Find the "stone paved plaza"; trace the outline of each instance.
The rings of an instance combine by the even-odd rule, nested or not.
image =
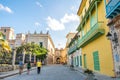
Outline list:
[[[37,73],[36,69],[32,70],[28,76],[25,71],[22,75],[16,75],[2,79],[5,80],[84,80],[84,76],[83,78],[82,74],[80,74],[80,72],[74,70],[70,70],[70,68],[60,65],[47,65],[49,66],[44,66],[41,71],[41,74],[37,74]]]

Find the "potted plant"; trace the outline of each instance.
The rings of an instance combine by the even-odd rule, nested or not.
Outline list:
[[[90,80],[98,80],[96,79],[95,78],[95,77],[92,70],[87,69],[85,70],[84,71],[84,72],[87,76],[87,78],[85,79]]]
[[[88,69],[87,69],[83,71],[85,72],[83,73],[89,74],[93,74],[93,71]]]

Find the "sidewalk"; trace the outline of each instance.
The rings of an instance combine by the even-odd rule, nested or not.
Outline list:
[[[112,78],[108,76],[103,75],[96,73],[95,74],[95,78],[98,80],[120,80],[120,78]],[[85,77],[86,76],[81,68],[75,68],[77,67],[73,68],[78,71]]]
[[[12,70],[14,71],[5,72],[1,72],[0,75],[0,79],[2,79],[6,77],[8,77],[14,75],[19,74],[19,70]],[[23,68],[23,72],[26,72],[27,71],[26,67],[24,70]],[[37,68],[36,67],[32,67],[31,71],[32,70]]]

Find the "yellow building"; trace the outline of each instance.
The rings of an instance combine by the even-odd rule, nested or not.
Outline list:
[[[110,76],[114,76],[114,69],[112,53],[111,44],[109,40],[107,40],[106,35],[109,30],[107,26],[107,19],[105,17],[105,9],[104,0],[82,0],[82,1],[79,8],[78,13],[77,13],[80,18],[80,24],[78,28],[77,29],[79,33],[80,37],[78,40],[78,44],[77,47],[82,49],[82,67],[85,68],[92,70],[95,72],[99,72],[98,73]]]
[[[55,63],[60,64],[60,63],[65,64],[67,63],[67,55],[66,48],[62,49],[64,48],[58,49],[57,47],[55,50]]]

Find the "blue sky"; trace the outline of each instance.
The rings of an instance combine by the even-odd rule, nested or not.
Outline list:
[[[5,26],[14,28],[15,34],[20,33],[27,33],[29,30],[32,34],[35,30],[38,34],[39,33],[42,31],[44,33],[46,33],[48,30],[50,34],[55,45],[55,47],[64,47],[66,42],[66,35],[70,32],[74,32],[78,26],[79,24],[79,18],[77,15],[77,11],[79,7],[81,0],[0,0],[0,26]]]

